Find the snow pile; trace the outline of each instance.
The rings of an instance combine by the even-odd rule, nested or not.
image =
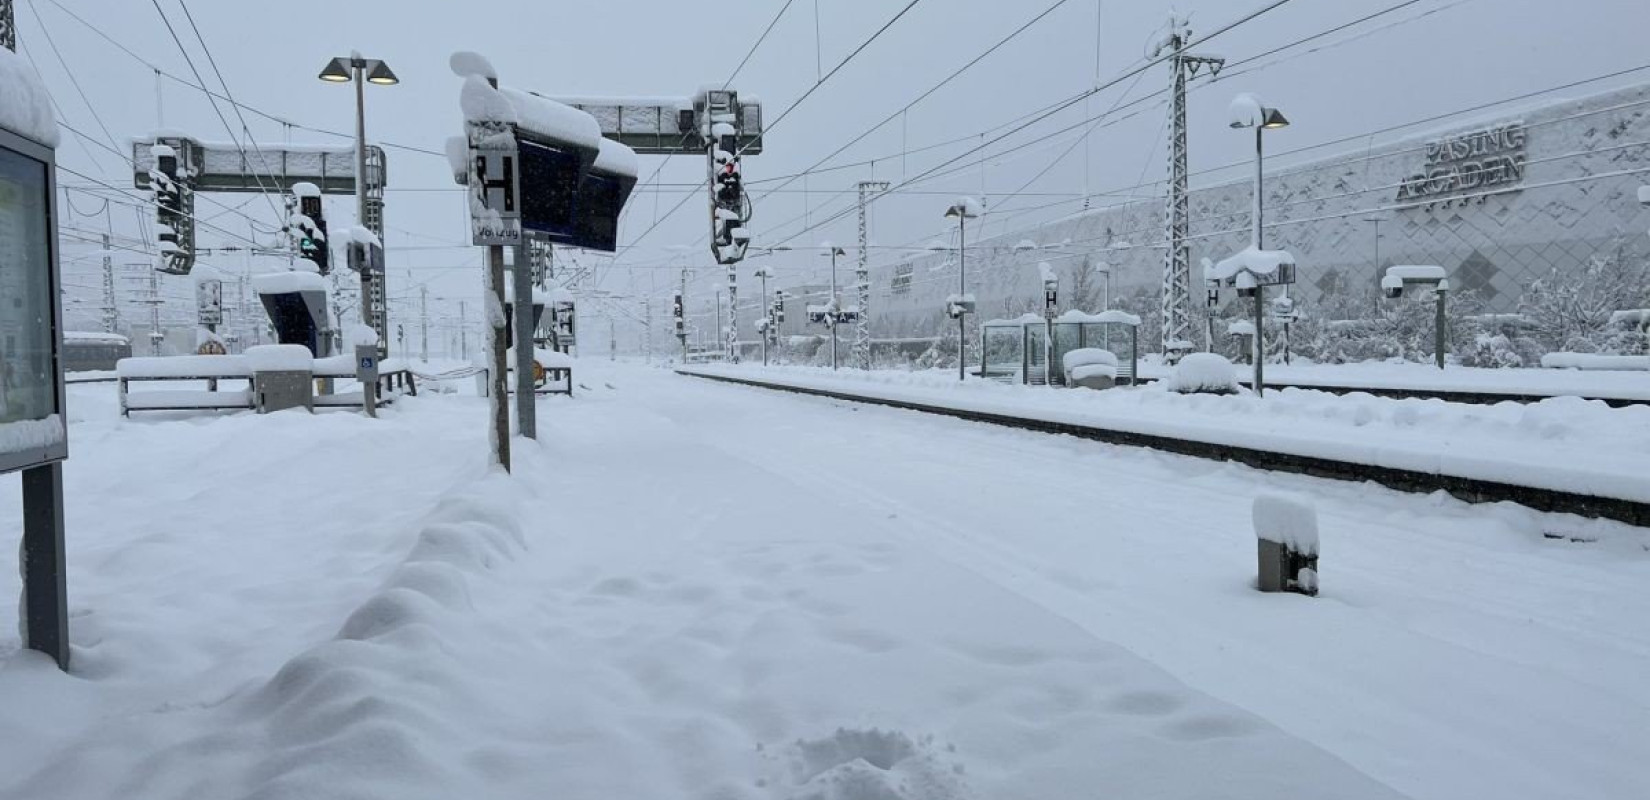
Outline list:
[[[475,75],[466,77],[460,93],[460,108],[466,120],[472,123],[515,124],[518,120],[515,107],[502,93],[490,85],[486,79]]]
[[[1099,324],[1104,323],[1119,324],[1137,327],[1142,323],[1138,316],[1117,309],[1107,310],[1096,314],[1092,314],[1074,309],[1064,312],[1054,319],[1056,323],[1091,324]]]
[[[525,91],[501,86],[497,91],[513,106],[513,120],[520,129],[564,143],[595,151],[599,149],[603,140],[600,129],[594,118],[582,111],[551,99]],[[615,153],[609,157],[622,162],[623,155]],[[470,81],[478,79],[467,79],[466,90]]]
[[[1394,265],[1388,267],[1385,274],[1390,278],[1395,278],[1401,281],[1442,281],[1447,279],[1447,272],[1444,267],[1435,265]]]
[[[976,218],[983,214],[985,210],[983,204],[978,198],[971,196],[960,196],[954,203],[953,208],[962,210],[964,216],[968,218]]]
[[[322,192],[316,184],[308,182],[298,182],[293,185],[292,189],[292,193],[295,197],[304,198],[317,198],[322,196]]]
[[[449,59],[449,66],[455,75],[464,78],[476,76],[486,80],[492,80],[496,81],[498,76],[496,70],[486,57],[473,51],[459,51],[452,54]]]
[[[290,344],[275,344],[249,347],[243,355],[252,372],[285,371],[310,371],[313,366],[314,357],[310,350],[302,345]]]
[[[1273,278],[1283,266],[1293,267],[1296,263],[1294,256],[1286,250],[1260,250],[1251,246],[1216,263],[1213,269],[1206,272],[1206,279],[1230,284],[1242,288],[1252,288],[1260,282],[1260,278]]]
[[[345,340],[350,346],[379,345],[379,337],[375,329],[368,325],[357,322],[349,325],[344,330]]]
[[[95,342],[120,345],[129,344],[129,338],[119,334],[103,332],[71,331],[64,331],[63,336],[65,341]]]
[[[796,741],[782,753],[783,772],[761,782],[773,788],[775,797],[785,800],[957,800],[971,796],[963,779],[962,765],[948,762],[930,740],[918,742],[902,732],[889,730],[839,728],[834,734],[817,739]]]
[[[164,357],[130,357],[119,360],[116,365],[117,377],[131,379],[190,378],[242,378],[250,376],[250,368],[244,355],[189,355]]]
[[[254,292],[260,295],[284,294],[307,291],[326,292],[328,288],[326,280],[316,272],[294,270],[253,276],[252,283]]]
[[[66,434],[65,423],[59,414],[52,414],[38,420],[26,420],[0,424],[0,453],[13,453],[44,448],[63,443]]]
[[[1314,556],[1319,554],[1319,536],[1316,508],[1303,497],[1279,493],[1265,493],[1255,497],[1252,506],[1252,523],[1257,538],[1283,545],[1289,550],[1306,555]]]
[[[450,136],[445,140],[444,148],[455,182],[462,185],[468,183],[469,169],[469,147],[467,139],[462,136]]]
[[[1237,394],[1239,390],[1233,366],[1225,357],[1211,353],[1190,353],[1181,359],[1164,383],[1168,391],[1183,394]]]
[[[1094,376],[1116,377],[1118,360],[1115,354],[1103,349],[1095,348],[1078,348],[1066,352],[1062,357],[1062,366],[1068,379],[1072,381],[1081,381]]]
[[[599,140],[599,152],[593,166],[595,170],[609,174],[635,178],[639,177],[639,162],[635,151],[629,147],[618,142],[604,137]]]
[[[51,103],[51,98],[38,74],[24,57],[10,50],[0,48],[0,127],[20,136],[48,147],[55,148],[59,143],[60,137]]]
[[[1262,125],[1265,121],[1264,105],[1258,97],[1251,93],[1244,92],[1236,95],[1229,105],[1229,122],[1231,127],[1244,128],[1249,128]]]
[[[1235,336],[1251,336],[1255,335],[1255,327],[1252,321],[1246,320],[1234,320],[1227,326],[1227,334]]]
[[[1541,358],[1541,367],[1549,369],[1600,370],[1620,370],[1643,371],[1650,370],[1650,356],[1611,355],[1588,353],[1557,352],[1544,354]]]
[[[360,225],[352,225],[345,230],[345,241],[349,243],[383,247],[379,237],[368,228]]]

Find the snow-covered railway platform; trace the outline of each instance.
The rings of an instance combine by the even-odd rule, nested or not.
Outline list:
[[[1650,451],[1650,407],[1612,407],[1602,401],[1558,396],[1530,404],[1508,402],[1491,406],[1295,389],[1274,390],[1265,400],[1251,396],[1179,395],[1158,384],[1096,392],[971,380],[961,384],[949,373],[719,365],[684,367],[682,375],[896,407],[1255,466],[1426,493],[1443,491],[1473,502],[1515,502],[1537,509],[1650,525],[1650,486],[1640,466]]]
[[[726,800],[1156,797],[1500,798],[1635,797],[1650,793],[1650,690],[1641,670],[1650,652],[1650,532],[1616,523],[1418,495],[831,400],[690,380],[660,370],[590,364],[589,392],[541,401],[541,443],[517,443],[514,475],[487,472],[485,401],[427,392],[370,420],[358,415],[115,416],[110,385],[71,388],[72,457],[65,472],[72,504],[69,578],[75,672],[65,676],[0,633],[0,797],[637,797]],[[1320,597],[1256,593],[1251,498],[1279,490],[1312,497],[1321,521]],[[0,568],[0,604],[16,597],[15,569]]]

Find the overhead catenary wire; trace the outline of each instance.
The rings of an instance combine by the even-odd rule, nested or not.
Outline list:
[[[830,71],[822,76],[799,97],[788,106],[776,119],[769,123],[748,143],[741,148],[741,152],[753,145],[780,123],[815,92],[887,31],[922,0],[911,0],[905,6],[851,52]],[[673,216],[693,196],[689,193],[666,214],[653,222],[644,232],[620,249],[613,257],[615,262],[655,230],[666,220]],[[700,187],[708,186],[708,176]]]

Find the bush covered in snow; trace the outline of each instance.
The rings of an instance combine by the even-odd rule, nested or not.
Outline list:
[[[1182,358],[1166,381],[1164,386],[1170,391],[1180,393],[1237,394],[1239,389],[1233,364],[1223,356],[1211,353],[1191,353]]]

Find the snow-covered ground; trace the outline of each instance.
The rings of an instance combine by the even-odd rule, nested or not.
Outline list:
[[[1432,399],[1398,399],[1300,389],[1272,390],[1263,399],[1252,396],[1182,395],[1167,390],[1164,382],[1101,391],[1003,384],[975,378],[960,384],[949,371],[860,370],[742,364],[692,366],[690,372],[769,381],[810,388],[1207,442],[1644,502],[1650,502],[1650,484],[1643,466],[1650,462],[1650,407],[1611,408],[1603,402],[1561,396],[1534,403],[1465,404]]]
[[[1577,396],[1650,401],[1650,371],[1523,368],[1486,368],[1451,366],[1442,371],[1431,365],[1411,362],[1365,362],[1352,364],[1266,364],[1265,379],[1267,383],[1328,387],[1385,388],[1538,396]],[[1142,362],[1141,377],[1162,378],[1170,370],[1161,364]],[[1236,370],[1239,380],[1247,382],[1252,378],[1252,365],[1237,365]]]
[[[406,398],[375,421],[353,413],[117,416],[111,385],[73,386],[68,494],[74,675],[64,677],[5,633],[0,649],[0,797],[571,797],[911,799],[1133,797],[1538,798],[1643,796],[1650,791],[1650,690],[1642,670],[1650,651],[1650,559],[1643,530],[1502,506],[1484,507],[885,409],[718,384],[639,367],[580,362],[581,396],[541,400],[541,445],[518,444],[513,476],[487,473],[484,402],[455,394]],[[1312,497],[1319,507],[1322,597],[1257,594],[1250,501],[1272,490]],[[0,479],[0,518],[17,518],[16,478]],[[2,569],[0,598],[16,598],[15,570]]]

